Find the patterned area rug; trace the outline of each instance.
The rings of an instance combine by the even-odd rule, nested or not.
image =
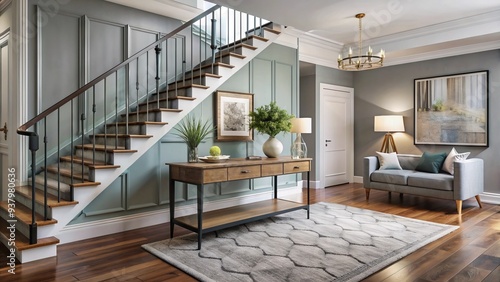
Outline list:
[[[331,203],[318,203],[311,206],[310,220],[306,219],[306,210],[300,210],[204,235],[202,249],[198,251],[196,233],[144,245],[143,248],[174,266],[202,281],[359,281],[427,244],[457,229],[457,226],[444,225]]]

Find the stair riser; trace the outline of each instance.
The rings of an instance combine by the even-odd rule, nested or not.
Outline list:
[[[95,161],[98,162],[103,162],[107,163],[112,164],[112,153],[109,153],[109,152],[105,155],[106,154],[102,151],[96,151],[95,154]],[[80,157],[81,157],[83,153],[83,158],[85,158],[92,159],[94,155],[92,151],[93,150],[88,150],[76,149],[75,154]]]
[[[29,238],[29,224],[24,222],[18,219],[16,223],[15,221],[16,232],[19,232],[25,236]],[[50,231],[53,227],[52,225],[48,225],[46,226],[38,226],[37,229],[37,238],[41,238],[48,237]],[[2,209],[1,211],[0,209],[0,217],[1,217],[5,219],[10,219],[8,213]]]
[[[161,101],[159,102],[161,103],[153,102],[151,104],[151,101],[148,105],[144,104],[139,106],[139,111],[153,110],[163,108],[168,108],[166,101]],[[161,100],[161,98],[159,99]]]
[[[32,202],[31,198],[24,196],[26,195],[20,194],[16,194],[16,201],[23,205],[24,205],[30,208],[31,210],[32,206]],[[42,215],[44,214],[44,206],[42,203],[36,202],[35,203],[35,212]],[[52,219],[53,218],[52,209],[49,207],[47,207],[47,215],[49,219]],[[43,199],[38,199],[41,200]]]
[[[106,144],[108,148],[125,147],[126,149],[130,149],[130,138],[122,138],[106,137],[108,138],[100,137],[96,137],[95,140],[95,144],[103,145]],[[93,138],[91,138],[91,142],[94,142]]]
[[[126,126],[124,125],[118,125],[118,129],[115,125],[108,125],[107,132],[109,134],[131,134],[142,135],[146,134],[146,130],[144,125],[129,125],[128,129],[128,133],[126,130]]]
[[[89,173],[89,167],[85,165],[84,164],[82,168],[82,164],[76,161],[72,163],[70,162],[60,162],[60,169],[65,169],[69,170],[73,169],[74,174],[81,174],[83,169],[83,173]],[[54,167],[57,168],[57,165]]]
[[[65,183],[69,185],[73,183],[81,183],[82,181],[82,177],[88,178],[90,174],[86,173],[81,173],[73,172],[73,181],[71,177],[72,176],[59,175],[59,178],[60,182]],[[58,180],[58,175],[57,173],[48,171],[47,173],[47,177],[50,178]],[[91,178],[90,181],[93,181]]]
[[[227,67],[223,67],[216,65],[212,67],[205,67],[200,70],[201,69],[198,69],[192,72],[187,73],[187,78],[190,78],[192,74],[194,76],[202,75],[206,73],[224,76],[225,75],[227,76],[228,73],[223,71],[228,69]]]
[[[196,77],[192,80],[190,79],[191,75],[189,75],[189,78],[185,78],[184,80],[180,80],[174,83],[169,84],[168,88],[169,90],[170,91],[178,89],[182,87],[187,86],[194,84],[203,85],[207,85],[207,82],[211,81],[211,79],[215,79],[217,78],[203,76],[201,77]]]
[[[136,121],[144,121],[161,122],[161,116],[159,112],[148,112],[147,114],[145,113],[140,113],[138,119],[136,114],[132,114],[129,116],[129,120]],[[151,108],[148,109],[151,110]]]

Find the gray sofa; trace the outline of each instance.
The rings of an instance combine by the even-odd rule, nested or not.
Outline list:
[[[379,170],[379,159],[375,156],[364,157],[363,185],[366,190],[366,199],[369,200],[370,189],[375,189],[414,195],[431,197],[443,199],[455,200],[458,214],[461,214],[462,208],[462,201],[470,198],[475,197],[480,207],[482,207],[479,194],[483,192],[484,187],[483,166],[483,160],[478,158],[473,158],[454,162],[454,175],[446,173],[432,173],[416,171],[415,169],[420,159],[420,155],[409,155],[397,154],[402,170]]]

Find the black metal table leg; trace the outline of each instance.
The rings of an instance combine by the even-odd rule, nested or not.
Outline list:
[[[175,215],[174,217],[175,207],[175,182],[174,180],[170,180],[169,183],[169,197],[170,217],[170,238],[173,238],[174,230],[174,221]]]
[[[307,174],[307,219],[311,218],[310,217],[310,171],[308,171]]]
[[[202,237],[203,232],[202,229],[203,211],[204,185],[197,185],[197,208],[198,238],[198,250],[200,250],[201,249]]]
[[[276,174],[274,177],[273,189],[274,187],[274,199],[277,199],[277,193],[278,185],[277,180],[278,176]]]

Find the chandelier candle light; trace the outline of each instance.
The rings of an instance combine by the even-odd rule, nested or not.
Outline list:
[[[351,46],[349,49],[348,56],[343,58],[341,54],[339,54],[338,59],[338,68],[342,70],[351,71],[355,71],[372,69],[377,68],[383,66],[383,62],[385,57],[385,53],[382,48],[378,55],[374,55],[371,46],[369,46],[366,55],[362,54],[362,19],[365,15],[364,13],[360,13],[354,16],[359,20],[359,31],[358,52],[358,56],[353,56],[353,52]]]
[[[312,133],[311,126],[311,118],[292,118],[291,120],[292,126],[290,132],[292,133],[296,133],[297,135],[295,140],[292,144],[291,149],[291,153],[292,159],[299,159],[307,157],[307,147],[301,136],[302,133]]]

